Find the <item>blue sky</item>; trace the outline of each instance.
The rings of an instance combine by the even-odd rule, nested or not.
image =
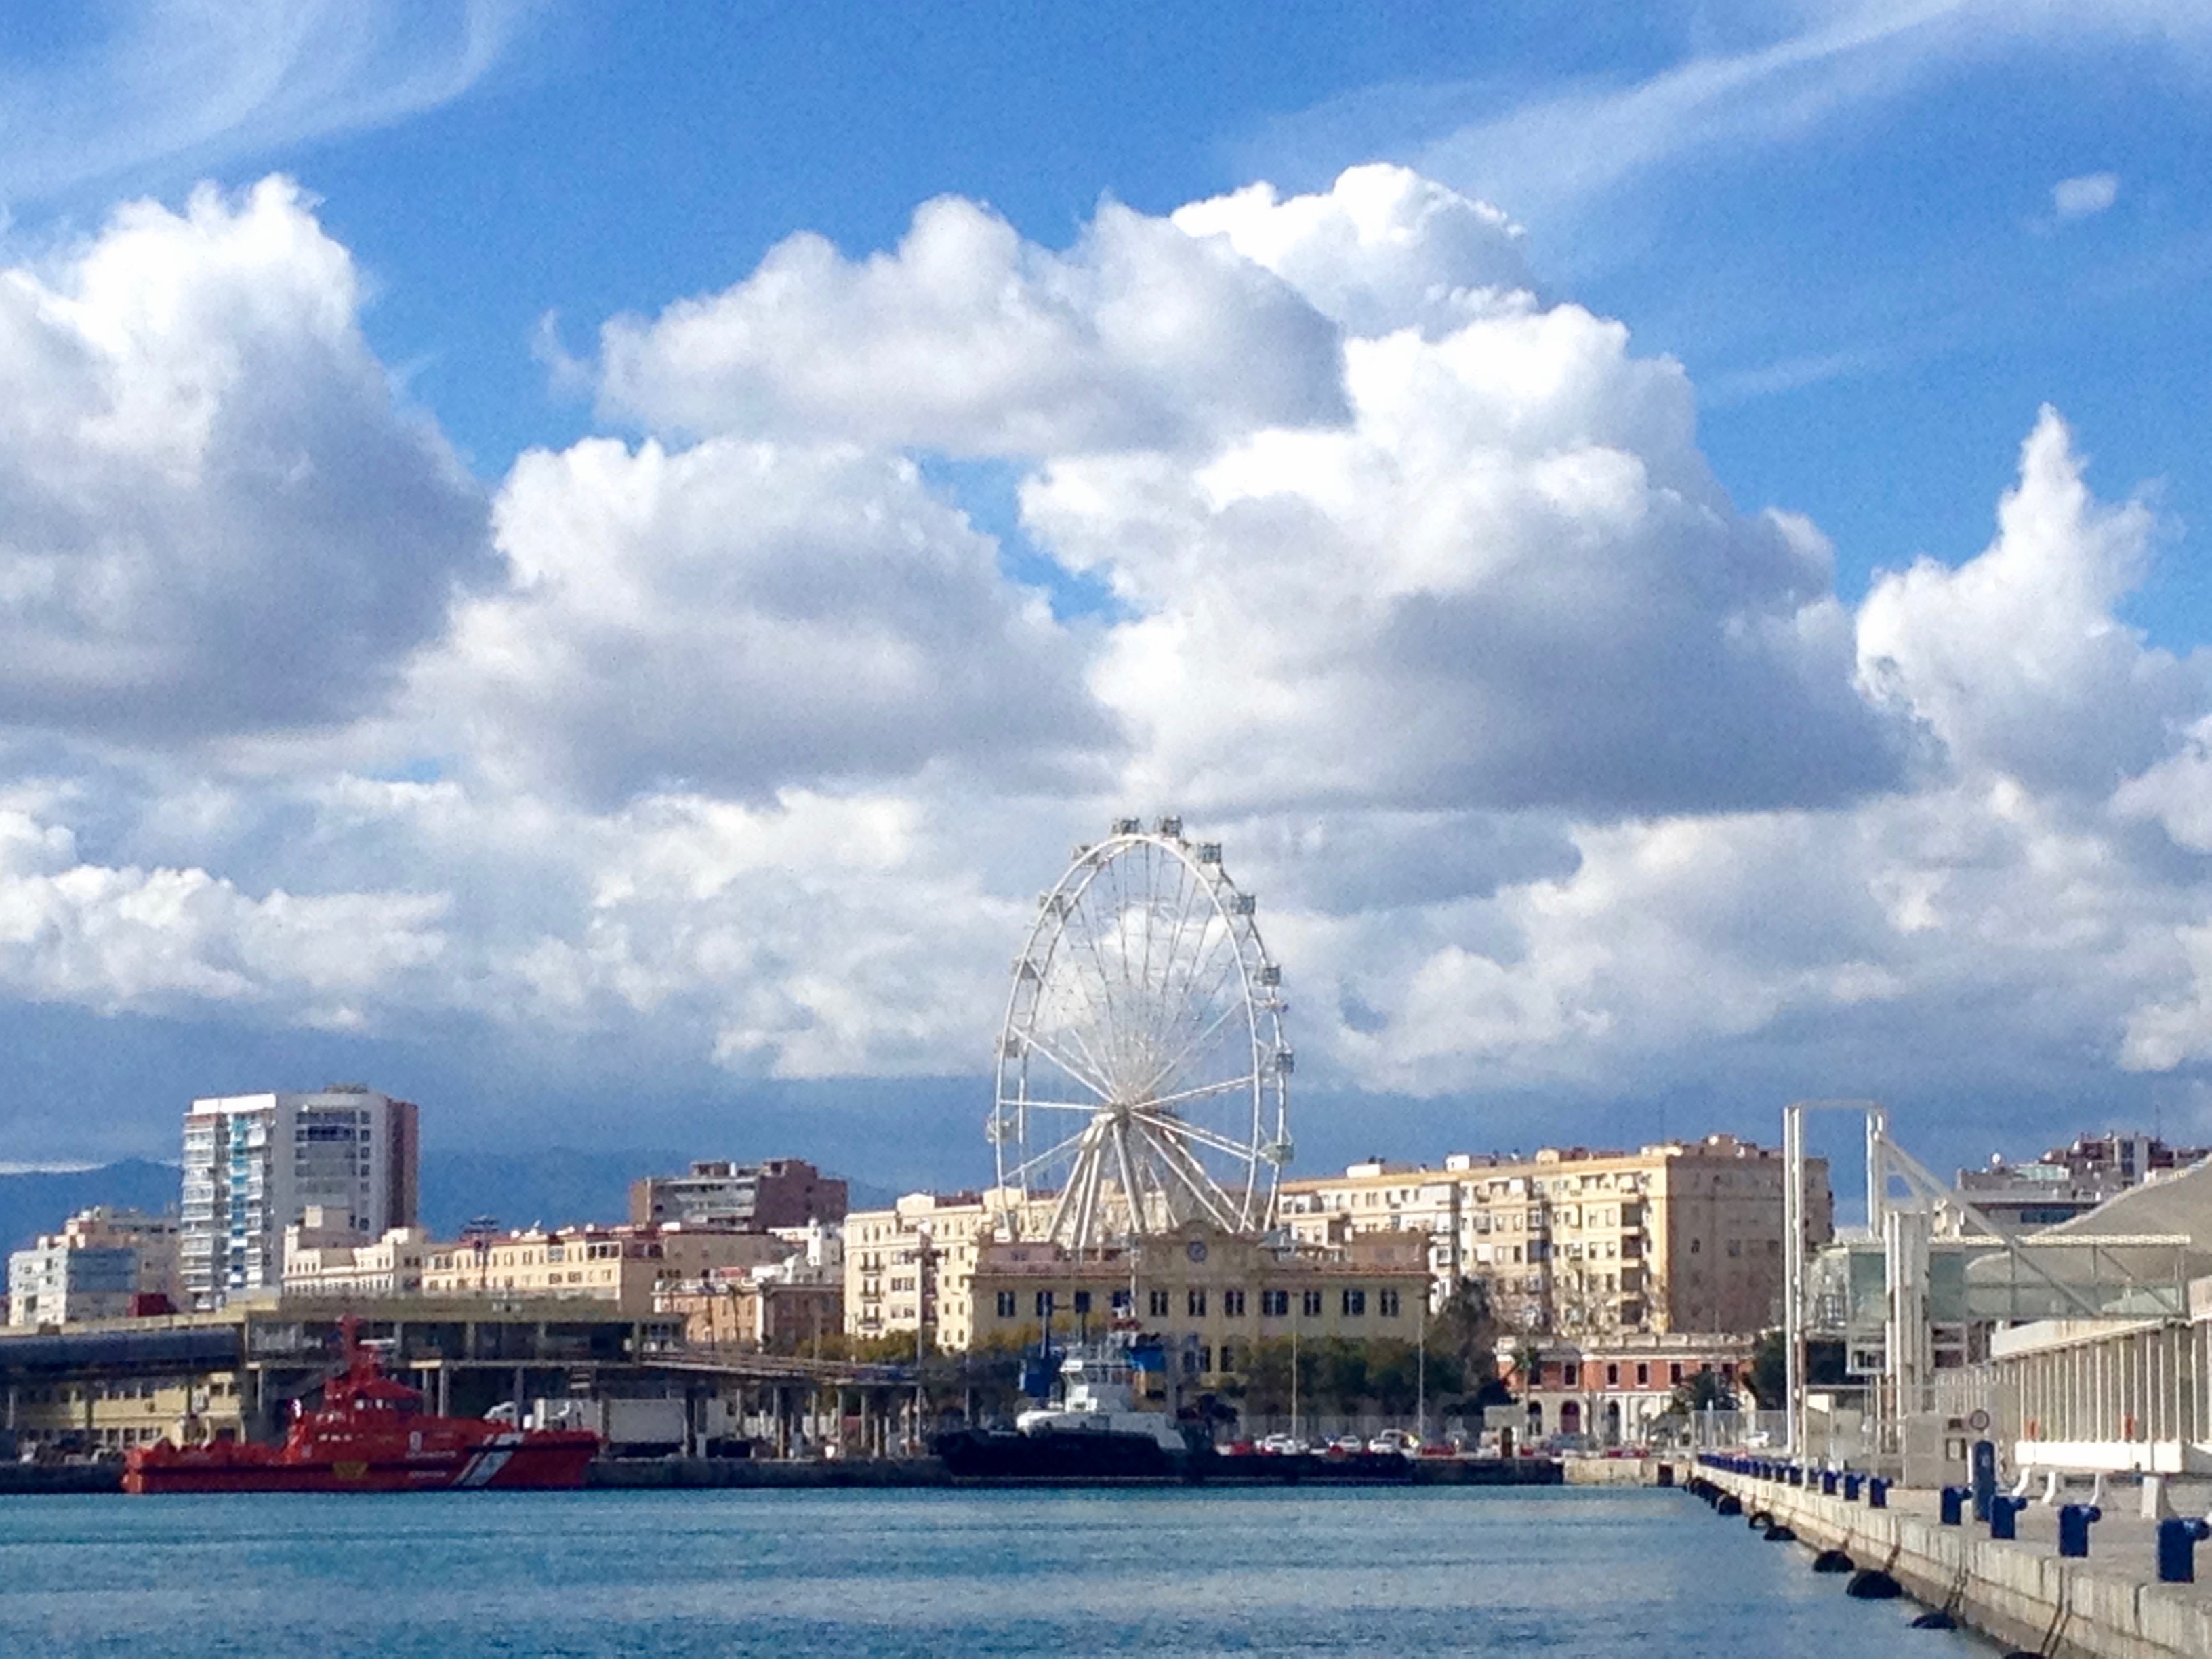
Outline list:
[[[507,47],[464,95],[390,127],[264,148],[243,131],[218,178],[282,167],[324,198],[323,217],[378,283],[368,335],[488,478],[520,450],[586,430],[588,410],[554,395],[526,347],[549,313],[580,349],[599,319],[738,279],[793,229],[814,228],[854,252],[894,244],[918,202],[948,192],[990,202],[1036,242],[1065,246],[1103,195],[1156,213],[1258,178],[1310,190],[1358,159],[1407,160],[1495,201],[1526,225],[1534,262],[1555,291],[1631,324],[1642,348],[1680,356],[1704,389],[1702,442],[1738,500],[1806,511],[1836,539],[1844,591],[1923,552],[1955,562],[1983,545],[2025,414],[2046,400],[2063,409],[2118,489],[2155,479],[2178,522],[2203,520],[2204,345],[2212,336],[2212,111],[2203,44],[2094,32],[1930,45],[1927,61],[1835,71],[1866,80],[1820,116],[1709,143],[1681,139],[1605,188],[1517,181],[1464,134],[1559,97],[1623,98],[1698,59],[1752,57],[1788,32],[1786,8],[1471,8],[1237,6],[832,8],[762,3],[665,8],[651,27],[607,4],[522,10]],[[2166,641],[2196,643],[2212,595],[2177,549],[2139,599],[2132,619]],[[19,234],[53,211],[96,216],[123,184],[174,191],[206,170],[164,155],[43,203],[16,203]],[[2107,173],[2120,183],[2111,208],[2066,222],[2051,203],[2058,180]]]
[[[1321,1094],[1398,1125],[1410,1150],[1534,1142],[1544,1127],[1632,1139],[1647,1112],[1757,1129],[1782,1095],[1923,1089],[1962,1158],[2007,1123],[2059,1139],[2114,1111],[2211,1129],[2193,658],[2211,633],[2212,33],[2196,6],[1863,4],[923,7],[592,3],[10,9],[0,16],[0,258],[46,295],[80,298],[120,204],[149,197],[171,216],[210,182],[246,241],[291,239],[210,331],[145,346],[163,386],[241,360],[271,387],[254,431],[328,422],[355,468],[301,519],[250,481],[216,500],[200,538],[102,589],[145,595],[134,621],[88,601],[53,622],[54,550],[123,547],[125,506],[170,472],[102,477],[98,445],[0,488],[0,808],[21,817],[22,915],[0,1019],[35,1043],[0,1129],[27,1157],[158,1149],[198,1083],[169,1075],[215,1053],[313,1069],[341,1054],[432,1093],[453,1046],[502,1058],[458,1067],[443,1134],[502,1133],[539,1102],[558,1135],[599,1124],[610,1077],[643,1078],[641,1142],[664,1145],[746,1102],[827,1101],[927,1077],[915,1148],[969,1118],[963,1054],[987,1055],[996,962],[1025,895],[1049,882],[1067,827],[1120,801],[1210,811],[1289,904],[1285,935],[1305,951]],[[1273,311],[1189,370],[1109,363],[1034,406],[888,381],[832,408],[747,355],[797,313],[752,309],[738,289],[799,232],[842,258],[809,267],[799,300],[817,356],[924,349],[871,309],[927,286],[895,260],[874,298],[834,297],[953,196],[1019,234],[1006,288],[1059,301],[1109,280],[1117,203],[1152,223],[1269,181],[1285,198],[1326,199],[1346,168],[1394,162],[1455,198],[1490,203],[1520,228],[1467,231],[1468,282],[1524,274],[1570,352],[1540,392],[1452,367],[1486,397],[1553,412],[1561,448],[1493,435],[1536,492],[1590,432],[1697,524],[1534,586],[1473,619],[1431,562],[1398,574],[1419,600],[1296,730],[1258,697],[1237,741],[1188,727],[1186,702],[1281,677],[1294,699],[1320,647],[1256,611],[1263,659],[1157,689],[1165,639],[1229,638],[1176,583],[1226,590],[1269,568],[1226,520],[1152,565],[1120,551],[1169,476],[1217,484],[1252,433],[1327,430],[1339,418],[1298,364],[1312,340]],[[1308,600],[1418,534],[1402,501],[1348,507],[1285,590]],[[717,637],[767,663],[754,632],[808,583],[803,658],[852,663],[824,687],[716,674]],[[933,574],[877,566],[841,514],[883,491],[884,513],[957,507]],[[1996,537],[1999,497],[2022,490],[2058,553],[2023,528],[2009,566],[1875,592],[1923,555],[1957,571]],[[1426,760],[1383,754],[1352,710],[1460,712]],[[1753,614],[1793,634],[1783,669],[1703,678]],[[2078,856],[2111,885],[2011,904],[2008,860],[2047,873]],[[1498,540],[1539,562],[1545,538],[1613,523],[1594,473],[1580,507]],[[532,1066],[542,1022],[574,1018],[609,1077]],[[1210,436],[1162,437],[1152,397],[1245,400]],[[1866,860],[1784,943],[1742,922]],[[904,993],[920,932],[958,910],[944,984]],[[52,358],[0,356],[18,401],[58,432],[77,404],[40,416]],[[1309,267],[1270,266],[1348,341],[1353,363],[1379,331],[1331,313]],[[1374,1150],[1349,1107],[1300,1139],[1323,1162]],[[1692,451],[1648,405],[1676,360],[1697,421]],[[1669,960],[1711,989],[1704,1009],[1626,989]],[[66,1111],[72,1059],[98,1046],[101,1127]],[[761,511],[789,532],[767,548],[721,544],[699,527]],[[110,890],[131,898],[130,951],[70,907]],[[881,705],[851,690],[904,651],[932,666]],[[1143,442],[1066,429],[1066,400],[1094,396]],[[400,918],[358,971],[326,963],[364,917]],[[1713,631],[1622,635],[1641,599],[1654,617],[1726,611]],[[252,642],[329,628],[349,666]],[[1832,574],[1759,517],[1772,507],[1832,548]],[[143,872],[180,872],[174,918],[149,921]],[[150,293],[167,229],[112,267]],[[1143,489],[1103,465],[1103,447],[1168,469]],[[956,259],[988,263],[986,216],[960,222]],[[865,1016],[823,990],[880,968]],[[1443,640],[1420,689],[1382,671]],[[1515,634],[1561,587],[1590,604]],[[605,582],[619,576],[639,622],[616,629]],[[1703,501],[1685,456],[1700,454],[1726,501]],[[301,194],[240,206],[273,173]],[[1260,264],[1259,216],[1238,222],[1239,252]],[[1024,589],[1051,601],[1044,631],[1021,618]],[[1685,878],[1639,878],[1679,843]]]

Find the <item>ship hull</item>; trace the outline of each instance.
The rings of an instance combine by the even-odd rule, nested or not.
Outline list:
[[[1046,1432],[1029,1434],[967,1430],[939,1436],[932,1448],[955,1478],[1067,1480],[1187,1478],[1194,1472],[1193,1455],[1170,1450],[1148,1436],[1103,1432]]]
[[[167,1455],[136,1454],[125,1463],[124,1490],[140,1494],[232,1492],[377,1492],[467,1490],[555,1490],[580,1488],[599,1446],[597,1437],[583,1432],[507,1432],[490,1435],[471,1445],[414,1453],[404,1442],[388,1449],[361,1447],[336,1456],[287,1456],[286,1449],[235,1445],[189,1449],[152,1449]]]

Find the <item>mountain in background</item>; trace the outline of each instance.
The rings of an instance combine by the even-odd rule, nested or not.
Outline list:
[[[27,1247],[41,1233],[57,1232],[70,1214],[95,1204],[139,1209],[155,1213],[174,1212],[179,1205],[179,1170],[175,1165],[142,1159],[131,1159],[82,1170],[16,1172],[0,1175],[0,1243],[8,1251]]]
[[[470,1220],[492,1216],[502,1230],[589,1222],[609,1224],[627,1220],[630,1181],[649,1175],[678,1173],[689,1167],[686,1156],[650,1149],[602,1153],[562,1146],[526,1152],[424,1151],[421,1168],[420,1214],[434,1237],[452,1238]],[[70,1214],[96,1204],[172,1213],[178,1208],[179,1173],[176,1165],[133,1158],[84,1170],[0,1173],[0,1251],[26,1248],[39,1234],[57,1231]],[[854,1181],[848,1190],[854,1208],[888,1206],[893,1189]]]

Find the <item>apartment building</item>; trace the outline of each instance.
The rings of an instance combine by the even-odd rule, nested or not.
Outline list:
[[[2049,1149],[2033,1162],[2013,1163],[1994,1156],[1986,1168],[1958,1171],[1958,1193],[2003,1231],[2028,1231],[2062,1223],[2091,1212],[2119,1193],[2184,1172],[2212,1154],[2203,1148],[2174,1148],[2156,1136],[2110,1131],[2079,1136],[2070,1146]]]
[[[1195,1220],[1173,1233],[1073,1256],[1049,1242],[986,1242],[980,1247],[969,1279],[956,1299],[963,1301],[967,1345],[1025,1346],[1048,1330],[1062,1340],[1121,1322],[1161,1340],[1171,1370],[1206,1387],[1242,1369],[1260,1341],[1293,1337],[1417,1340],[1428,1274],[1422,1243],[1406,1234],[1366,1233],[1333,1247],[1314,1248],[1233,1234]]]
[[[313,1205],[361,1243],[372,1243],[392,1228],[410,1226],[417,1221],[419,1116],[416,1106],[356,1085],[337,1085],[318,1093],[272,1093],[197,1099],[184,1119],[180,1256],[185,1299],[196,1310],[220,1307],[231,1295],[282,1285],[285,1232]]]
[[[695,1161],[683,1176],[648,1177],[631,1183],[630,1220],[635,1225],[678,1224],[763,1231],[842,1222],[848,1209],[848,1187],[844,1180],[825,1176],[810,1162],[784,1158],[752,1164],[719,1160]]]
[[[131,1210],[97,1206],[70,1216],[59,1234],[40,1236],[32,1247],[10,1254],[9,1271],[9,1322],[24,1327],[126,1316],[139,1313],[171,1311],[182,1294],[179,1265],[179,1221]]]
[[[512,1294],[518,1297],[565,1297],[611,1303],[624,1314],[642,1316],[655,1312],[656,1297],[678,1284],[703,1280],[718,1269],[743,1269],[781,1261],[795,1247],[774,1235],[725,1229],[580,1225],[556,1231],[537,1229],[428,1246],[421,1289],[427,1297]]]
[[[1350,1166],[1343,1176],[1285,1182],[1280,1207],[1283,1221],[1301,1241],[1324,1245],[1370,1232],[1424,1235],[1437,1298],[1460,1276],[1483,1281],[1502,1322],[1519,1330],[1579,1334],[1633,1331],[1750,1332],[1778,1320],[1784,1279],[1784,1161],[1780,1151],[1717,1134],[1695,1142],[1661,1142],[1632,1152],[1546,1148],[1529,1158],[1455,1153],[1439,1168],[1374,1162]],[[1817,1246],[1832,1236],[1832,1210],[1825,1162],[1808,1160],[1806,1208],[1808,1242]]]
[[[950,1194],[915,1193],[901,1196],[890,1208],[849,1212],[846,1218],[844,1317],[848,1334],[864,1338],[914,1334],[927,1317],[935,1343],[950,1350],[965,1349],[972,1336],[968,1292],[981,1246],[992,1241],[1002,1213],[1012,1217],[1015,1233],[1039,1233],[1048,1225],[1054,1200],[1050,1196],[1028,1199],[995,1190]]]
[[[349,1225],[341,1225],[321,1206],[308,1206],[301,1222],[286,1229],[282,1285],[286,1294],[322,1297],[382,1297],[419,1294],[423,1287],[425,1267],[431,1247],[424,1230],[412,1226],[390,1229],[374,1243],[360,1243]]]

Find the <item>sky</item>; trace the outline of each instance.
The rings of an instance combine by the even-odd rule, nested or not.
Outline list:
[[[700,1156],[804,1154],[878,1184],[975,1182],[1011,963],[1070,848],[1121,816],[1173,812],[1224,849],[1285,975],[1300,1172],[1361,1157],[1776,1131],[1790,1098],[1877,1097],[1929,1163],[2023,1154],[2112,1123],[2212,1145],[2212,15],[2190,0],[1836,0],[1836,3],[908,6],[432,0],[153,4],[0,10],[0,1164],[167,1154],[191,1095],[359,1079],[422,1101],[434,1146],[696,1146]]]

